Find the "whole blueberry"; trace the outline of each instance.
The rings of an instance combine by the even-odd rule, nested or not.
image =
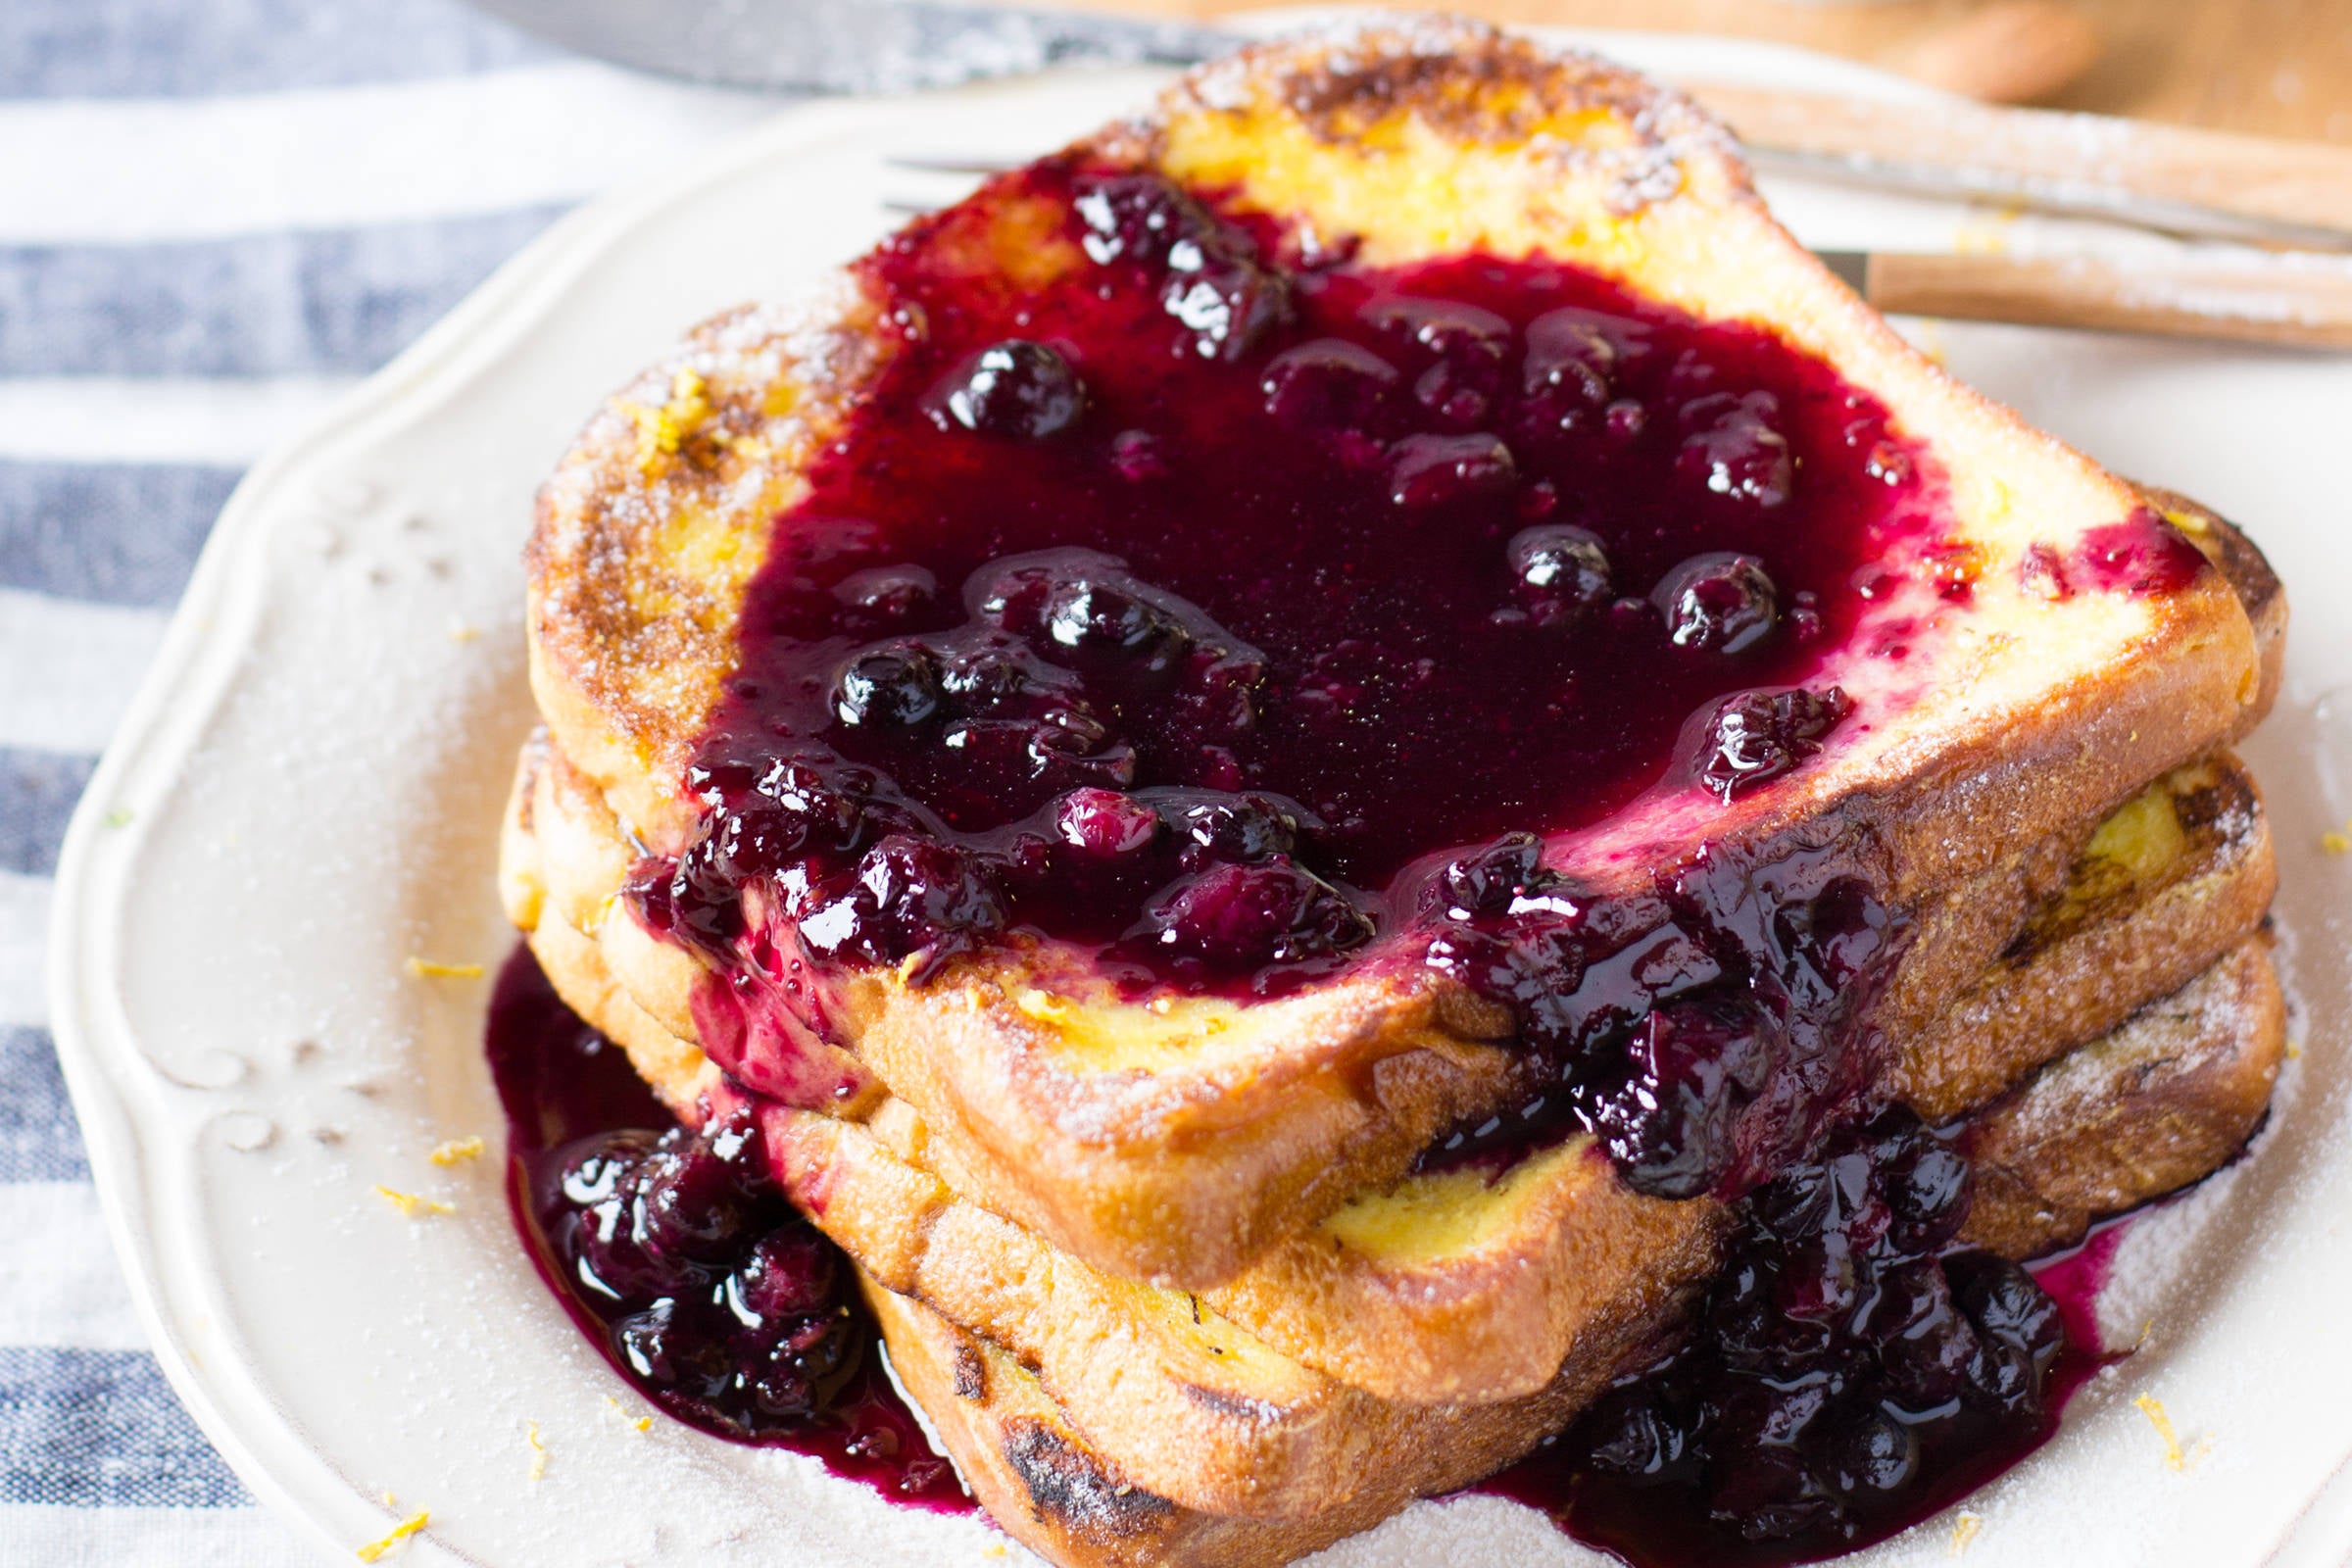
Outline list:
[[[1205,961],[1214,968],[1239,969],[1328,954],[1357,946],[1371,936],[1371,921],[1340,892],[1282,855],[1256,864],[1220,862],[1179,884],[1152,901],[1145,912],[1148,937],[1169,952]]]
[[[968,356],[943,381],[931,400],[935,420],[946,427],[1023,441],[1046,441],[1077,425],[1087,407],[1086,386],[1066,359],[1051,346],[1025,339],[1006,339]]]
[[[1396,368],[1369,350],[1342,339],[1323,338],[1286,350],[1269,362],[1259,381],[1266,411],[1279,418],[1313,429],[1357,428],[1376,418],[1400,377]]]
[[[1879,1408],[1871,1407],[1847,1417],[1829,1438],[1827,1466],[1840,1491],[1850,1494],[1888,1494],[1907,1488],[1917,1473],[1920,1455],[1917,1436],[1908,1425],[1897,1421]]]
[[[1670,640],[1678,647],[1735,655],[1758,643],[1776,624],[1779,612],[1779,592],[1761,561],[1752,555],[1718,550],[1694,556],[1674,566],[1652,591],[1652,602],[1663,615]]]
[[[1109,858],[1128,856],[1149,847],[1158,835],[1161,818],[1150,806],[1123,792],[1098,788],[1083,788],[1070,792],[1055,806],[1054,830],[1061,841],[1090,856]]]
[[[916,644],[898,644],[858,654],[846,665],[837,681],[833,710],[843,723],[855,726],[881,725],[915,726],[929,719],[938,710],[940,693],[937,661],[928,650]]]
[[[760,1238],[728,1282],[729,1298],[738,1315],[768,1323],[824,1311],[834,1303],[839,1280],[838,1254],[832,1244],[801,1220]]]
[[[1800,689],[1741,693],[1721,703],[1709,720],[1695,767],[1699,781],[1726,801],[1789,772],[1821,750],[1825,739],[1851,710],[1852,705],[1840,688],[1832,687],[1821,693]],[[1824,929],[1817,956],[1832,967],[1875,950],[1876,931],[1866,921],[1850,930]],[[1838,911],[1835,899],[1823,912],[1834,915]]]
[[[1769,510],[1787,503],[1793,485],[1794,466],[1788,442],[1776,426],[1780,407],[1771,393],[1756,392],[1737,397],[1724,392],[1695,400],[1681,411],[1688,433],[1678,456],[1678,469],[1711,494]]]
[[[902,624],[928,610],[937,597],[937,582],[932,572],[918,565],[905,564],[862,569],[850,574],[832,589],[833,599],[858,624],[884,627]]]
[[[1571,626],[1583,623],[1607,606],[1613,597],[1611,565],[1599,536],[1573,524],[1545,523],[1520,530],[1508,543],[1506,556],[1514,580],[1514,598],[1538,624]]]
[[[1507,909],[1515,899],[1536,888],[1543,875],[1541,839],[1529,832],[1508,833],[1482,849],[1449,861],[1440,872],[1439,883],[1445,907],[1463,916],[1499,913]]]
[[[1440,507],[1507,493],[1516,483],[1518,470],[1511,452],[1500,439],[1489,432],[1458,435],[1422,434],[1406,437],[1393,447],[1389,494],[1396,505],[1414,510]]]

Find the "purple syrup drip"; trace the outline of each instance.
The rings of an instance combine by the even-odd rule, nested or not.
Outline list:
[[[1972,1181],[1960,1139],[1928,1130],[1898,1106],[1834,1139],[1819,1159],[1794,1165],[1737,1206],[1728,1253],[1685,1342],[1649,1366],[1619,1379],[1562,1434],[1476,1489],[1539,1508],[1570,1535],[1639,1568],[1782,1568],[1858,1550],[1933,1515],[2016,1464],[2049,1439],[2072,1393],[2112,1357],[2100,1351],[2093,1309],[2124,1222],[2030,1270],[1952,1243],[1967,1214]]]
[[[766,1232],[766,1271],[748,1274],[763,1298],[803,1315],[811,1296],[780,1276],[787,1261],[844,1315],[826,1338],[838,1340],[842,1365],[822,1382],[822,1402],[805,1417],[778,1419],[735,1397],[698,1398],[649,1381],[615,1346],[628,1308],[580,1284],[581,1252],[558,1237],[571,1235],[557,1179],[584,1146],[635,1131],[650,1145],[678,1124],[631,1069],[623,1053],[573,1014],[558,998],[527,949],[518,949],[500,972],[489,1013],[486,1049],[508,1124],[508,1195],[516,1229],[539,1273],[574,1323],[622,1377],[663,1412],[716,1437],[810,1454],[835,1474],[861,1483],[896,1503],[956,1514],[974,1508],[883,1372],[874,1324],[853,1293],[840,1288],[849,1271],[830,1244],[769,1203],[717,1210]],[[706,1332],[713,1313],[681,1313],[666,1349],[682,1359],[739,1353],[741,1324],[722,1340]],[[749,1252],[760,1242],[706,1230],[694,1243],[702,1255]],[[689,1343],[701,1331],[708,1343]]]

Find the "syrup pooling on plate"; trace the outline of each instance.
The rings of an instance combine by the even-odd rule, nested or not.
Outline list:
[[[1675,1351],[1621,1379],[1537,1454],[1481,1487],[1549,1512],[1569,1533],[1642,1568],[1764,1568],[1838,1555],[1895,1534],[1986,1483],[2048,1439],[2069,1394],[2102,1362],[2089,1320],[2047,1293],[2024,1267],[1954,1243],[1971,1201],[1971,1172],[1961,1141],[1932,1133],[1899,1105],[1838,1133],[1816,1158],[1794,1164],[1739,1204],[1724,1265],[1697,1308],[1692,1333]]]
[[[680,1127],[632,1071],[623,1054],[578,1018],[557,997],[526,948],[502,970],[490,1011],[486,1047],[508,1122],[509,1194],[517,1227],[534,1261],[576,1324],[628,1381],[664,1412],[722,1438],[794,1448],[892,1498],[932,1509],[961,1511],[971,1505],[881,1370],[874,1331],[833,1245],[796,1214],[767,1178],[759,1137],[741,1120],[696,1132]]]

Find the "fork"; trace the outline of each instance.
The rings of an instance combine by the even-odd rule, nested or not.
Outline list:
[[[2352,260],[2307,253],[2255,257],[2237,252],[2117,261],[2090,258],[1817,249],[1824,265],[1876,309],[1890,314],[2327,349],[2352,349]],[[957,156],[900,154],[884,159],[893,173],[975,179],[1008,172],[1010,163]],[[938,209],[943,202],[888,192],[881,203],[890,212],[916,217]]]

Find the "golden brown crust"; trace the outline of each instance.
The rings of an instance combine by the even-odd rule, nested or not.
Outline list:
[[[2203,970],[2261,921],[2277,887],[2277,870],[2268,824],[2251,775],[2226,752],[2218,759],[2174,771],[2164,789],[2138,797],[2100,834],[2069,879],[1948,1006],[1903,1035],[1888,1090],[1933,1121],[1949,1120],[2003,1094],[2021,1078],[2070,1048],[2115,1028],[2149,997],[2168,995]],[[2127,827],[2140,840],[2096,853]]]
[[[737,308],[698,327],[677,350],[623,388],[591,420],[537,499],[535,524],[525,552],[532,682],[544,717],[566,753],[651,843],[674,843],[692,821],[676,786],[734,658],[742,591],[765,557],[771,519],[806,492],[801,471],[882,364],[891,339],[874,328],[872,307],[845,278],[796,306]]]
[[[2176,994],[2139,1011],[2115,1032],[2051,1063],[1984,1120],[1969,1146],[1979,1168],[1978,1190],[1963,1239],[2013,1255],[2030,1255],[2078,1241],[2093,1220],[2198,1180],[2232,1157],[2256,1130],[2267,1110],[2285,1046],[2284,1002],[2264,942],[2258,938],[2244,943]]]
[[[2284,587],[2258,547],[2240,530],[2207,507],[2176,492],[2152,486],[2140,487],[2145,499],[2199,548],[2232,589],[2251,625],[2257,656],[2257,691],[2241,714],[2230,740],[2242,739],[2272,709],[2282,681],[2286,635],[2290,616]]]
[[[1137,1483],[1094,1445],[1018,1360],[919,1304],[860,1278],[902,1380],[937,1426],[967,1484],[1006,1532],[1064,1568],[1098,1564],[1237,1568],[1286,1563],[1376,1523],[1415,1497],[1457,1490],[1516,1458],[1567,1422],[1620,1367],[1645,1361],[1677,1330],[1686,1310],[1680,1297],[1646,1315],[1613,1321],[1594,1343],[1592,1364],[1565,1369],[1554,1385],[1522,1399],[1469,1406],[1383,1406],[1373,1457],[1315,1510],[1294,1517],[1248,1518],[1184,1507]],[[953,1368],[975,1358],[982,1367],[980,1399],[957,1398]]]

